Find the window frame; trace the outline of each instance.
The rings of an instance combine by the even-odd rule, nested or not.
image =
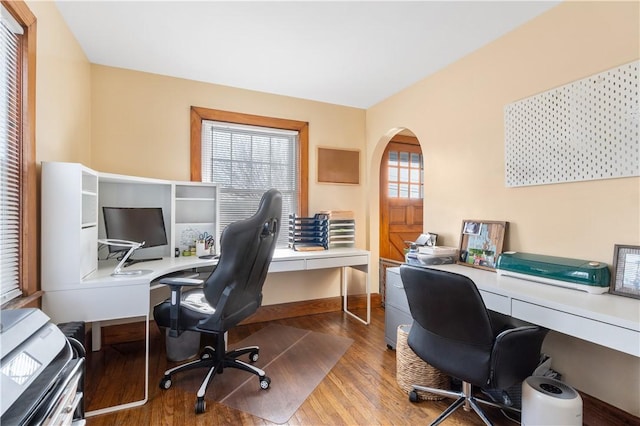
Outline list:
[[[399,135],[395,135],[388,143],[383,154],[382,163],[385,167],[384,173],[381,169],[380,178],[380,188],[383,194],[383,197],[388,201],[400,199],[409,200],[424,200],[424,156],[417,138],[411,136]],[[421,160],[420,168],[419,197],[411,197],[409,192],[409,197],[399,197],[400,192],[398,187],[398,196],[394,197],[389,196],[388,186],[390,181],[389,176],[389,152],[396,150],[400,152],[403,145],[406,146],[416,147],[418,149]],[[398,166],[397,168],[399,171],[402,167]],[[416,169],[410,167],[407,170]],[[383,200],[381,197],[381,204]],[[398,179],[398,185],[400,182]]]
[[[20,206],[19,287],[22,292],[22,296],[11,300],[2,305],[2,309],[11,308],[17,308],[33,304],[38,301],[42,294],[39,283],[39,266],[40,254],[39,247],[38,204],[37,195],[39,191],[37,175],[35,142],[36,128],[35,122],[36,112],[36,59],[37,21],[35,16],[23,0],[2,0],[1,4],[24,29],[24,40],[21,44],[22,67],[21,108],[21,155]]]
[[[202,120],[207,120],[288,130],[298,131],[298,149],[300,172],[298,176],[298,216],[308,216],[308,171],[309,166],[308,155],[309,137],[308,122],[247,114],[191,106],[190,117],[190,181],[202,182],[201,147]]]

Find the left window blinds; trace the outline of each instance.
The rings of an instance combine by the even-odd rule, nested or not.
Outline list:
[[[4,7],[0,6],[0,102],[1,106],[0,117],[0,264],[1,304],[21,295],[19,282],[20,254],[21,168],[21,68],[22,61],[21,52],[22,28]]]

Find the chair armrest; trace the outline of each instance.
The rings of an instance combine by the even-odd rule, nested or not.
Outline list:
[[[495,339],[491,357],[491,372],[490,381],[491,387],[498,389],[505,389],[531,375],[540,362],[540,353],[543,341],[549,329],[533,325],[525,325],[502,331]]]
[[[178,326],[181,296],[181,288],[186,286],[191,287],[202,285],[205,281],[198,279],[187,278],[181,277],[174,278],[164,278],[159,281],[160,284],[168,285],[171,291],[170,300],[170,322],[169,337],[179,337],[179,330]]]
[[[174,278],[163,278],[159,280],[159,283],[171,286],[175,285],[179,287],[188,286],[195,286],[202,285],[205,280],[180,277],[176,277]]]

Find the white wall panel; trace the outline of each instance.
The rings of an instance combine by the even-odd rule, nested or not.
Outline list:
[[[516,102],[505,106],[505,184],[510,187],[635,176],[640,176],[639,129],[639,61],[635,61]]]

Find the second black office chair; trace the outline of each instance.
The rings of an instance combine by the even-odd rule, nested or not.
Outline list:
[[[160,283],[169,285],[172,293],[171,298],[154,307],[154,318],[159,326],[170,328],[169,335],[175,337],[186,330],[209,334],[216,336],[215,348],[207,346],[197,360],[167,370],[159,385],[163,390],[171,387],[171,377],[175,373],[196,368],[209,369],[197,393],[195,412],[199,414],[204,412],[206,407],[204,396],[213,377],[229,367],[240,369],[258,375],[261,389],[268,389],[270,380],[262,369],[237,359],[247,353],[251,362],[258,361],[259,347],[253,346],[226,352],[226,332],[256,311],[262,302],[262,289],[274,251],[281,222],[282,196],[278,190],[269,190],[263,196],[257,211],[252,217],[232,223],[225,228],[222,234],[220,248],[221,253],[217,267],[205,281],[180,278],[164,278]],[[181,292],[183,286],[200,286],[204,287]]]
[[[414,402],[418,400],[417,390],[458,399],[430,424],[436,426],[462,405],[467,410],[472,408],[488,426],[492,424],[480,407],[478,403],[512,411],[520,411],[512,406],[475,397],[472,387],[506,390],[532,374],[540,361],[540,351],[547,329],[487,310],[475,283],[466,276],[439,270],[404,265],[399,269],[413,320],[407,342],[409,346],[419,357],[442,372],[462,381],[462,392],[414,385],[409,398]]]

